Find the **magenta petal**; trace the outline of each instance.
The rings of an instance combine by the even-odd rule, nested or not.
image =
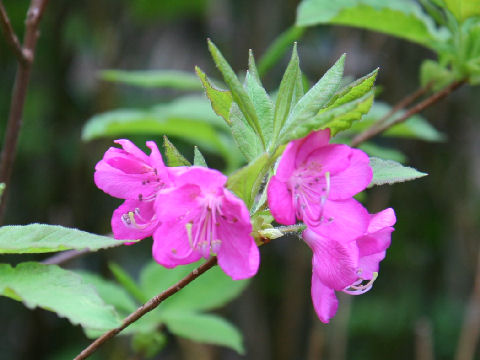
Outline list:
[[[395,213],[393,209],[392,208],[388,208],[376,214],[372,215],[371,216],[370,224],[369,224],[368,228],[368,232],[371,233],[378,231],[386,227],[390,227],[394,225],[396,221]]]
[[[311,294],[314,307],[316,313],[320,320],[324,323],[329,323],[329,320],[334,317],[337,311],[338,307],[338,301],[335,294],[335,291],[331,288],[323,284],[319,277],[313,271],[312,277]]]
[[[301,142],[297,154],[297,158],[295,164],[298,166],[304,162],[310,155],[313,151],[321,147],[328,145],[330,137],[330,132],[329,128],[324,130],[320,130],[312,132],[306,137],[300,140]]]
[[[358,268],[359,278],[366,280],[370,280],[374,277],[372,272],[377,272],[378,274],[379,268],[379,264],[385,257],[386,253],[387,252],[383,251],[378,253],[362,257],[359,260]]]
[[[277,222],[286,225],[291,225],[295,224],[295,210],[293,206],[292,200],[292,196],[288,189],[287,184],[278,180],[276,176],[273,176],[270,180],[268,185],[267,192],[267,196],[269,207],[273,216]]]
[[[297,156],[298,149],[302,142],[302,140],[298,140],[294,141],[291,141],[286,147],[281,157],[276,170],[276,175],[279,180],[286,181],[290,178],[292,174],[295,169],[295,164]]]
[[[359,249],[360,256],[366,256],[384,251],[390,246],[391,240],[391,234],[394,229],[391,227],[386,227],[379,231],[360,237],[357,241],[357,245]]]
[[[188,238],[185,221],[168,221],[159,226],[153,235],[154,241],[152,249],[152,255],[156,262],[168,268],[173,268],[179,265],[189,264],[198,260],[201,258],[201,254],[193,249],[190,244]]]
[[[350,164],[350,156],[352,149],[346,145],[338,144],[331,144],[333,145],[324,146],[317,149],[312,152],[305,161],[309,164],[315,163],[320,165],[322,174],[329,172],[331,177],[336,174],[346,169]]]
[[[312,230],[328,238],[339,241],[343,243],[353,240],[361,236],[366,232],[369,222],[369,215],[366,209],[357,201],[353,199],[346,200],[331,201],[327,200],[325,203],[323,213],[323,219],[320,225],[312,224]]]
[[[352,154],[350,160],[350,166],[330,178],[330,189],[329,198],[333,200],[350,198],[362,191],[370,184],[373,174],[371,167],[369,165],[369,158],[362,150],[352,149]]]
[[[114,143],[116,143],[122,146],[123,150],[135,157],[140,161],[147,163],[149,162],[149,157],[133,143],[129,140],[125,139],[117,139],[119,140],[114,140]]]
[[[221,188],[226,184],[227,177],[220,172],[216,170],[198,166],[190,166],[192,167],[183,168],[179,170],[178,175],[175,180],[175,184],[178,186],[181,186],[185,184],[194,184],[202,188],[202,192],[212,191],[216,191]]]
[[[124,239],[133,240],[146,238],[152,235],[158,223],[158,221],[153,208],[153,202],[144,202],[136,200],[126,200],[123,204],[114,211],[111,221],[112,230],[115,239]],[[127,219],[121,220],[126,215]],[[129,212],[131,212],[131,216],[127,216]]]
[[[258,271],[259,263],[259,251],[251,234],[252,230],[248,210],[243,202],[225,189],[222,205],[223,216],[219,223],[218,236],[221,242],[220,248],[217,255],[218,259],[218,263],[222,270],[234,280],[238,280],[252,277]]]
[[[350,242],[349,244],[343,245],[338,242],[321,236],[312,231],[307,228],[303,233],[303,238],[312,249],[314,253],[313,260],[313,270],[324,284],[329,287],[339,291],[355,282],[357,279],[356,269],[358,260],[358,251],[354,242]]]

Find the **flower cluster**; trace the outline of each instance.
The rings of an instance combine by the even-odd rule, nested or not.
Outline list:
[[[225,273],[235,280],[251,277],[257,272],[259,264],[259,251],[251,235],[252,229],[249,213],[244,203],[225,188],[227,177],[215,170],[196,166],[186,167],[166,167],[155,142],[146,142],[152,153],[148,156],[128,140],[115,140],[123,149],[113,147],[108,150],[101,161],[96,165],[94,179],[97,186],[109,195],[126,200],[114,211],[111,222],[114,238],[135,240],[153,236],[153,257],[160,264],[169,268],[217,255],[219,265]]]
[[[302,221],[308,226],[303,234],[303,238],[313,251],[312,298],[316,312],[321,321],[327,323],[335,315],[338,305],[334,291],[342,291],[354,295],[361,294],[369,290],[378,273],[379,262],[385,257],[385,252],[390,244],[391,233],[396,220],[393,209],[386,209],[372,216],[353,196],[364,190],[372,180],[372,174],[368,156],[360,150],[353,149],[345,145],[329,144],[330,130],[321,130],[312,133],[305,138],[293,141],[288,144],[277,167],[276,173],[270,180],[267,191],[269,207],[276,221],[282,224],[289,225],[295,224],[297,220]]]

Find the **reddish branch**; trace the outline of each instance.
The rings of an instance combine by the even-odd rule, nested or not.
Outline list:
[[[356,136],[351,142],[351,146],[356,146],[396,125],[405,121],[412,116],[421,112],[430,106],[444,98],[462,85],[466,83],[466,80],[460,80],[452,83],[441,90],[433,94],[432,95],[411,108],[400,117],[392,121],[387,121],[377,126],[373,126]],[[398,110],[402,109],[397,104]],[[408,99],[406,97],[402,102]]]
[[[119,333],[131,324],[139,319],[147,313],[153,310],[162,302],[179,291],[202,274],[217,264],[217,257],[212,257],[211,259],[196,269],[183,279],[163,292],[157,295],[140,307],[134,312],[124,319],[122,325],[107,332],[93,342],[78,355],[74,360],[82,360],[87,358],[92,354],[105,342]]]
[[[0,22],[3,31],[8,42],[12,48],[18,60],[18,66],[11,99],[10,111],[0,161],[0,182],[6,183],[6,188],[3,194],[0,206],[0,223],[2,220],[6,203],[5,198],[9,188],[9,182],[13,167],[19,134],[21,129],[23,112],[31,70],[34,58],[35,50],[39,34],[38,27],[48,1],[49,0],[32,0],[27,12],[25,33],[24,37],[23,46],[21,46],[14,32],[4,7],[0,0]]]

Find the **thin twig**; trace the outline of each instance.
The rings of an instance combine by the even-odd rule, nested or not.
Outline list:
[[[411,108],[400,117],[392,121],[387,122],[377,127],[371,127],[366,130],[355,137],[351,142],[351,146],[356,146],[383,132],[396,125],[405,121],[412,116],[416,114],[421,112],[430,106],[447,96],[462,85],[466,83],[466,80],[460,80],[452,83],[443,89],[433,94],[432,95]]]
[[[11,48],[20,63],[24,63],[27,60],[23,53],[23,50],[18,38],[12,26],[9,18],[3,4],[0,0],[0,25],[4,33],[7,42]]]
[[[177,283],[161,293],[155,296],[124,319],[122,325],[107,332],[93,342],[78,355],[74,360],[82,360],[87,358],[92,354],[105,342],[119,333],[131,324],[139,319],[147,313],[153,310],[162,302],[179,291],[202,274],[217,264],[217,257],[213,257],[203,264]]]
[[[465,312],[461,331],[458,345],[455,358],[457,360],[474,360],[475,354],[480,335],[480,252],[479,250],[474,286],[468,305]]]
[[[9,183],[13,167],[19,134],[21,129],[23,112],[31,70],[34,58],[35,49],[39,35],[38,27],[48,0],[32,0],[27,12],[26,23],[26,28],[22,52],[22,57],[25,61],[19,61],[12,94],[9,116],[0,161],[0,182],[5,183],[6,187],[1,199],[0,208],[0,224],[2,221],[6,204],[6,195],[9,190]]]
[[[52,265],[57,265],[62,264],[81,256],[85,254],[90,253],[90,249],[83,249],[81,250],[70,250],[59,253],[52,256],[42,261],[43,264]],[[123,243],[120,244],[123,245]]]

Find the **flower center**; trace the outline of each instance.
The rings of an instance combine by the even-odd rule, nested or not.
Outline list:
[[[371,280],[370,280],[364,284],[362,283],[366,280],[360,279],[359,279],[351,285],[345,288],[343,291],[344,292],[351,295],[360,295],[370,290],[378,276],[378,272],[373,272],[373,276]]]
[[[125,226],[131,228],[138,230],[142,230],[146,228],[156,221],[156,213],[152,218],[148,219],[144,218],[141,214],[139,208],[135,208],[134,211],[130,211],[122,215],[121,218],[122,221]]]
[[[304,220],[315,226],[321,224],[324,205],[328,197],[330,190],[330,173],[328,172],[321,175],[322,166],[314,161],[309,163],[296,169],[290,181],[290,185],[292,190],[292,199],[296,209],[296,218]]]

